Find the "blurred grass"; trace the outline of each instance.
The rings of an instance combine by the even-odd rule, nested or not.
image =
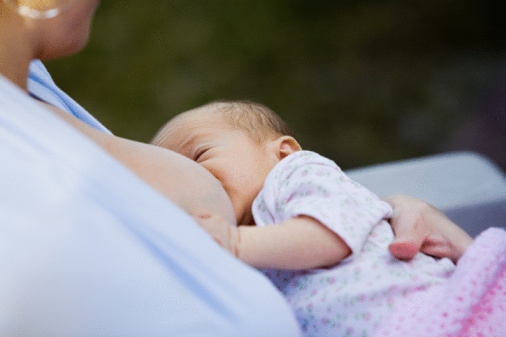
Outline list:
[[[149,141],[159,127],[175,114],[215,99],[252,99],[268,105],[287,120],[305,148],[317,151],[335,160],[345,169],[370,164],[424,155],[450,149],[451,138],[480,114],[497,85],[506,76],[505,31],[497,2],[472,0],[384,1],[284,0],[187,1],[127,0],[117,2],[104,0],[96,15],[90,41],[86,49],[76,56],[46,63],[56,82],[117,135],[141,141]]]

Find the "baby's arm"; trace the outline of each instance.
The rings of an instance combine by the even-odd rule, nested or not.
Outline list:
[[[238,236],[237,255],[243,261],[257,268],[280,269],[288,269],[292,270],[317,268],[333,266],[351,254],[350,248],[340,237],[318,221],[313,218],[305,216],[298,217],[289,219],[277,225],[260,227],[252,226],[243,226],[237,227]]]
[[[219,244],[241,260],[250,265],[257,268],[297,270],[328,267],[336,264],[351,254],[350,248],[340,237],[318,221],[310,217],[304,216],[289,219],[277,225],[260,227],[254,226],[247,226],[231,227],[216,214],[202,217],[196,217],[197,222],[210,233]]]

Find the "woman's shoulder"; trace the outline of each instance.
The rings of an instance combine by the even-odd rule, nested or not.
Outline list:
[[[56,85],[47,69],[40,60],[33,60],[30,65],[27,84],[30,94],[51,105],[74,116],[88,125],[100,131],[107,133],[112,133],[80,105]]]

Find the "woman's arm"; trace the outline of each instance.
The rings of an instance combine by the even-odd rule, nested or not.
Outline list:
[[[390,245],[389,249],[392,254],[398,258],[403,259],[411,259],[418,251],[440,258],[447,257],[456,263],[473,241],[473,239],[463,230],[454,223],[439,210],[433,206],[421,200],[414,197],[403,195],[396,195],[382,198],[393,207],[393,213],[390,222],[395,234],[394,240]]]
[[[257,268],[299,270],[304,269],[322,268],[335,265],[351,254],[350,248],[340,237],[318,221],[310,217],[301,216],[287,220],[279,224],[264,227],[250,226],[231,227],[226,225],[220,216],[214,215],[196,217],[196,221],[222,246],[244,262]]]
[[[228,221],[229,226],[235,224],[235,216],[229,199],[220,183],[205,169],[186,158],[171,151],[147,144],[132,141],[106,134],[92,128],[70,115],[51,106],[47,106],[59,116],[78,129],[130,169],[147,183],[189,213],[195,215],[218,214]],[[394,209],[390,222],[395,233],[395,238],[390,246],[390,250],[393,255],[402,259],[410,259],[419,251],[438,257],[447,257],[456,262],[472,242],[472,238],[437,209],[421,200],[409,196],[397,195],[384,198]]]

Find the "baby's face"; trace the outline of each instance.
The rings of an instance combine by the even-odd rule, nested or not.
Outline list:
[[[205,116],[197,112],[181,116],[173,123],[163,129],[164,136],[156,145],[175,151],[197,162],[213,174],[223,185],[232,202],[236,216],[239,225],[249,225],[253,224],[251,205],[263,186],[266,176],[279,160],[274,151],[270,151],[269,142],[260,143],[252,139],[245,130],[232,127],[224,118]]]

